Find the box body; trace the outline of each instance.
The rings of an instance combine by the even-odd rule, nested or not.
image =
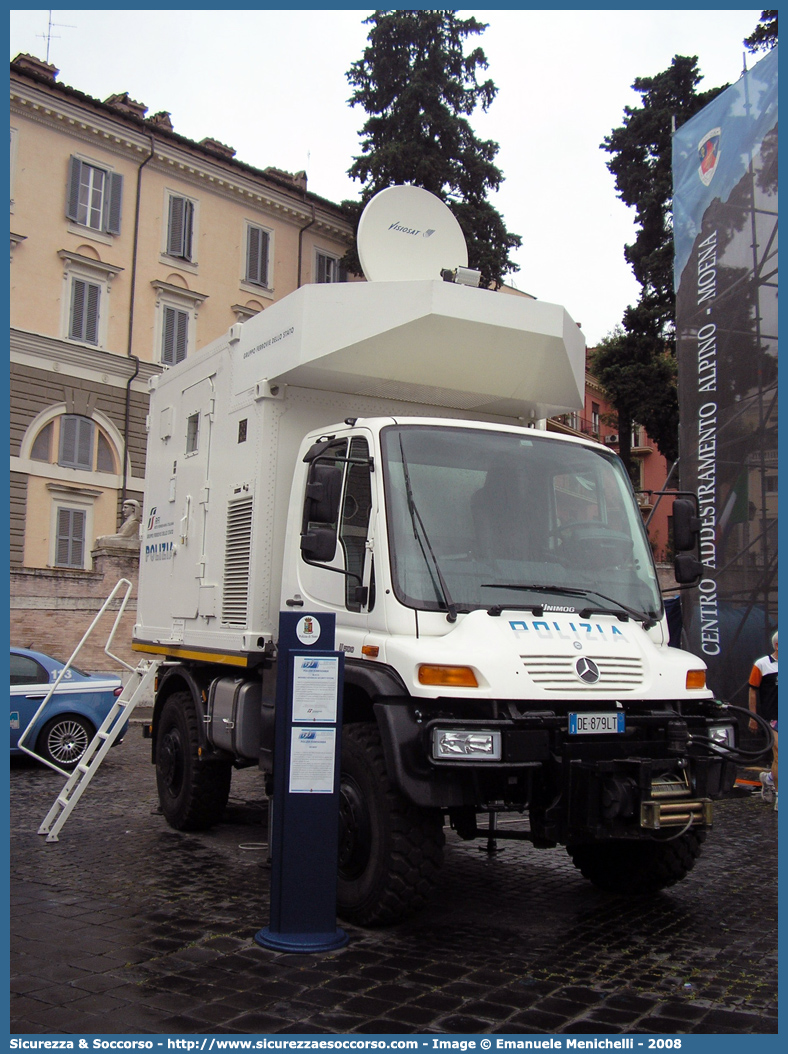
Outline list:
[[[562,307],[438,282],[338,284],[303,287],[159,377],[152,382],[135,648],[199,657],[247,657],[271,648],[277,632],[287,515],[299,445],[307,434],[352,417],[410,416],[463,418],[521,425],[558,411],[582,406],[585,344],[582,335]]]

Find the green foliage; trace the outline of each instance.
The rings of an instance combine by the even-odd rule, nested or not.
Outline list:
[[[589,367],[615,407],[619,437],[619,453],[633,480],[637,480],[637,472],[631,458],[631,434],[633,423],[641,424],[656,442],[664,456],[671,462],[677,457],[677,430],[676,361],[667,349],[655,353],[654,344],[649,334],[637,331],[637,320],[628,314],[626,320],[631,327],[628,331],[619,326],[599,343],[589,356]],[[636,313],[637,309],[630,308],[627,313]]]
[[[498,189],[504,177],[495,162],[499,144],[476,137],[467,118],[479,105],[485,112],[498,92],[491,79],[480,80],[480,74],[488,65],[480,46],[465,54],[466,38],[479,36],[487,26],[473,18],[460,19],[451,11],[406,11],[374,12],[364,23],[371,26],[363,56],[346,74],[353,90],[349,103],[363,107],[368,117],[361,130],[362,150],[348,170],[352,178],[363,182],[362,205],[376,193],[390,185],[410,183],[430,191],[450,206],[463,230],[469,248],[469,266],[482,271],[482,285],[501,285],[505,275],[518,269],[508,253],[522,243],[520,237],[507,231],[502,218],[487,200],[488,191]],[[357,257],[349,253],[348,267],[360,274]]]
[[[762,11],[758,24],[752,34],[744,40],[744,44],[751,52],[766,51],[771,50],[778,42],[778,10]]]
[[[642,289],[637,305],[626,308],[622,325],[601,342],[591,366],[619,415],[620,453],[629,469],[629,431],[633,420],[645,428],[669,462],[676,458],[678,450],[678,403],[676,391],[675,336],[675,295],[673,285],[672,194],[672,132],[723,91],[725,86],[701,92],[697,91],[701,78],[696,57],[675,56],[668,69],[651,77],[636,78],[632,86],[642,97],[641,107],[625,107],[623,124],[606,137],[601,147],[611,155],[607,165],[614,177],[618,196],[636,212],[637,233],[634,243],[625,247],[625,255]]]
[[[639,229],[634,243],[625,247],[625,255],[641,287],[641,303],[652,317],[654,337],[672,337],[675,308],[673,285],[672,200],[671,142],[674,119],[676,129],[728,86],[703,92],[696,91],[701,79],[696,57],[675,56],[668,69],[652,77],[637,78],[631,87],[642,95],[642,107],[625,107],[625,122],[604,139],[602,148],[612,156],[606,165],[614,176],[618,196],[629,206],[634,208]]]

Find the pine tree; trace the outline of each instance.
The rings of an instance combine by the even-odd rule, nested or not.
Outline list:
[[[745,46],[752,52],[771,50],[778,42],[778,11],[774,10],[762,11],[758,24],[752,34],[744,40]]]
[[[678,428],[678,404],[675,388],[675,299],[673,283],[672,196],[672,130],[685,122],[728,86],[699,92],[700,75],[696,57],[675,56],[668,69],[652,77],[637,78],[632,86],[642,97],[641,107],[625,107],[624,123],[605,138],[601,147],[612,156],[606,165],[614,176],[619,198],[636,210],[637,235],[634,242],[623,251],[642,289],[637,305],[626,308],[622,328],[601,343],[594,360],[597,375],[622,420],[637,420],[647,431],[669,462],[677,456]],[[615,371],[626,368],[626,376],[617,381]],[[620,423],[619,434],[625,433]]]
[[[519,269],[508,254],[522,243],[520,237],[507,231],[503,219],[487,199],[487,193],[498,189],[504,177],[495,162],[499,144],[476,137],[467,118],[479,107],[486,112],[498,92],[491,79],[479,79],[488,62],[480,46],[465,54],[466,39],[480,35],[487,27],[474,18],[460,19],[451,11],[377,11],[364,21],[371,27],[363,57],[352,65],[346,76],[353,89],[350,105],[363,107],[368,117],[361,130],[361,151],[348,171],[351,177],[363,183],[362,204],[387,186],[409,183],[424,188],[443,200],[453,211],[466,237],[470,266],[482,271],[482,285],[500,287],[506,274]],[[347,264],[359,274],[358,258],[349,253]]]

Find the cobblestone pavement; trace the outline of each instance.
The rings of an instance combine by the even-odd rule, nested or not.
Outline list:
[[[259,775],[250,769],[236,775],[226,823],[204,834],[175,833],[156,812],[155,778],[139,726],[133,726],[124,743],[112,750],[56,842],[48,845],[36,832],[62,785],[62,778],[31,761],[11,759],[11,1028],[14,1033],[64,1034],[487,1033],[767,1034],[777,1032],[777,813],[754,796],[718,804],[715,827],[694,870],[683,883],[657,896],[633,899],[602,894],[580,877],[563,849],[537,851],[525,843],[510,843],[492,858],[481,843],[463,843],[447,831],[446,862],[439,891],[430,907],[411,919],[381,931],[347,927],[349,946],[323,956],[274,953],[255,944],[252,935],[268,922],[268,879]]]

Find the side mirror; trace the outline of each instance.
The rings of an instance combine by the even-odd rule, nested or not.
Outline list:
[[[676,498],[673,505],[673,540],[674,548],[677,553],[683,553],[690,552],[697,548],[700,532],[701,522],[696,513],[696,506],[692,500],[685,498]]]
[[[304,557],[311,561],[318,562],[327,562],[332,560],[336,552],[337,540],[337,535],[334,529],[327,527],[313,527],[301,536],[301,550]]]
[[[321,563],[331,561],[335,555],[337,543],[337,524],[339,516],[343,478],[343,470],[340,466],[319,461],[312,461],[308,473],[303,513],[301,539],[301,551],[305,560]]]
[[[687,552],[683,552],[676,555],[674,561],[674,574],[677,583],[685,585],[693,585],[697,583],[703,575],[704,569],[704,565],[691,554]]]
[[[343,475],[343,469],[336,465],[317,462],[310,465],[306,489],[306,498],[304,510],[304,526],[311,522],[336,524],[339,512]]]

